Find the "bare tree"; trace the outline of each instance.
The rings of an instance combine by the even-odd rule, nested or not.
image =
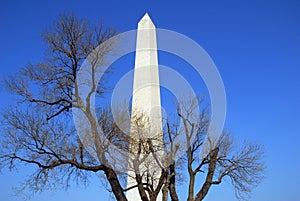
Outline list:
[[[140,195],[142,201],[155,201],[161,191],[166,179],[167,175],[167,171],[165,165],[162,164],[162,157],[164,147],[162,137],[162,132],[155,133],[153,126],[150,121],[148,116],[145,115],[145,113],[132,113],[132,119],[130,127],[130,145],[128,163],[128,177],[132,177],[136,184],[128,188],[130,191],[132,187],[136,186]]]
[[[230,179],[232,184],[235,187],[237,199],[245,199],[251,191],[253,187],[257,185],[263,179],[264,171],[264,164],[262,160],[264,151],[261,145],[252,143],[245,141],[240,147],[229,132],[224,131],[216,145],[211,142],[209,147],[204,147],[209,149],[208,154],[204,157],[200,159],[200,152],[204,145],[204,140],[207,136],[208,128],[210,121],[209,110],[204,107],[201,109],[197,108],[198,104],[196,104],[197,100],[193,99],[186,99],[179,104],[181,104],[177,111],[178,118],[183,122],[182,130],[177,121],[173,122],[167,121],[165,135],[169,136],[169,142],[174,147],[173,139],[179,135],[184,135],[188,146],[186,154],[183,158],[184,162],[179,164],[174,160],[169,167],[169,171],[170,177],[167,181],[171,200],[176,201],[178,197],[176,189],[176,183],[177,179],[175,177],[179,174],[183,174],[182,169],[179,173],[175,171],[177,166],[185,166],[189,177],[188,181],[187,198],[188,201],[199,201],[204,199],[212,186],[220,184],[226,178]],[[199,118],[190,117],[196,109],[201,111]],[[201,186],[196,186],[196,179],[204,178]],[[204,100],[199,98],[198,103],[203,104]]]
[[[115,31],[102,25],[91,27],[87,21],[79,19],[72,15],[62,15],[50,30],[43,35],[47,48],[48,53],[45,61],[23,68],[18,75],[7,78],[6,85],[18,98],[18,102],[3,112],[1,126],[0,168],[8,167],[12,170],[22,164],[30,164],[37,169],[24,183],[24,187],[34,192],[56,187],[60,184],[67,188],[70,183],[70,178],[85,183],[92,174],[102,174],[104,183],[108,183],[107,187],[119,201],[126,201],[125,192],[137,187],[142,201],[155,201],[161,191],[165,201],[170,197],[172,201],[179,200],[177,190],[181,177],[184,173],[185,167],[189,176],[189,186],[187,190],[187,200],[192,201],[203,200],[212,186],[219,184],[226,178],[230,178],[239,198],[251,190],[253,186],[259,183],[263,170],[263,163],[261,162],[262,150],[260,146],[246,142],[240,149],[235,144],[230,134],[225,131],[217,146],[211,146],[207,155],[203,158],[199,158],[199,154],[206,136],[209,122],[209,111],[204,108],[197,108],[196,105],[203,100],[188,99],[179,103],[177,114],[175,119],[167,118],[163,134],[164,138],[162,145],[157,138],[162,133],[146,134],[152,138],[129,138],[118,126],[114,119],[110,110],[100,107],[97,111],[97,116],[94,116],[91,106],[93,102],[92,97],[94,93],[101,95],[107,88],[103,82],[97,83],[95,76],[101,69],[99,64],[105,63],[104,55],[115,54],[114,40],[103,45],[105,41],[115,35]],[[82,64],[87,57],[91,66],[90,72],[91,81],[85,97],[80,96],[77,74]],[[129,143],[136,147],[137,157],[133,158],[132,166],[133,175],[115,168],[121,163],[127,166],[126,156],[120,155],[123,161],[119,161],[111,145],[126,153],[131,151]],[[83,123],[81,129],[87,133],[86,137],[78,136],[75,130],[70,109],[77,109],[89,123]],[[154,177],[145,167],[145,160],[149,158],[160,167]],[[142,115],[136,122],[136,130],[130,129],[137,134],[145,127],[145,120]],[[133,176],[137,184],[125,189],[127,176]],[[202,186],[196,186],[195,180],[200,173],[206,176]],[[179,136],[183,136],[184,146],[180,147],[174,139]],[[196,118],[191,115],[193,110],[200,110],[200,116]],[[181,148],[187,150],[181,158],[178,154]],[[184,126],[179,126],[182,121]],[[102,133],[98,132],[101,127]]]
[[[43,62],[28,66],[22,69],[18,75],[9,77],[5,82],[8,89],[19,98],[20,105],[16,105],[4,112],[2,120],[2,132],[4,136],[1,139],[1,168],[7,166],[13,169],[19,162],[36,165],[38,169],[25,183],[25,187],[29,188],[34,191],[40,191],[49,187],[55,187],[60,183],[68,188],[70,178],[86,181],[90,172],[103,172],[117,200],[126,200],[125,195],[115,171],[101,162],[104,158],[99,161],[94,159],[85,149],[75,131],[69,111],[73,107],[80,107],[76,82],[78,70],[88,55],[92,55],[94,60],[94,70],[104,56],[113,52],[113,44],[107,44],[100,49],[96,48],[117,33],[112,28],[106,28],[101,24],[91,27],[86,20],[79,19],[73,15],[64,14],[55,23],[51,29],[42,35],[47,46],[47,55]],[[115,127],[105,111],[96,123],[94,118],[92,123],[104,126],[107,136],[114,138],[119,131],[115,131]],[[101,84],[93,88],[94,92],[101,95],[105,89],[105,85]],[[86,104],[82,109],[89,109]]]

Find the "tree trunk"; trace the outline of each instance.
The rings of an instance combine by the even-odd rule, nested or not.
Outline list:
[[[162,190],[162,201],[168,201],[168,186],[167,182],[166,182],[163,187]]]
[[[107,179],[108,179],[109,182],[113,192],[116,198],[116,200],[121,201],[127,201],[127,199],[123,191],[123,189],[120,184],[116,174],[111,168],[107,167],[104,171]]]
[[[136,173],[136,180],[138,184],[138,190],[142,201],[149,201],[148,197],[143,186],[142,177],[141,175]]]
[[[169,183],[169,190],[170,196],[172,201],[179,201],[178,196],[176,190],[176,186],[175,181],[176,183],[175,173],[176,175],[175,168],[175,164],[171,164],[173,165],[170,165],[170,173],[171,177]]]
[[[219,149],[217,148],[210,153],[210,159],[207,176],[206,175],[206,179],[202,187],[193,200],[194,201],[200,201],[204,199],[208,192],[212,184],[213,176],[215,171],[217,158]]]

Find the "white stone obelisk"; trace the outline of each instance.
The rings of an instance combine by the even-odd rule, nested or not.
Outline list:
[[[156,30],[154,25],[147,12],[138,24],[136,51],[135,59],[134,78],[132,102],[131,123],[131,130],[130,134],[132,138],[136,140],[141,139],[141,140],[150,139],[154,145],[158,145],[162,143],[162,117],[161,112],[160,89],[159,81],[158,62],[156,36]],[[140,173],[145,175],[147,174],[152,175],[154,181],[154,185],[156,184],[160,175],[160,168],[151,154],[147,153],[149,155],[146,160],[139,168]],[[136,185],[135,174],[131,160],[136,157],[138,146],[131,141],[130,147],[133,152],[129,154],[129,166],[127,184],[127,188]],[[126,196],[129,201],[136,201],[141,200],[137,187],[126,192]],[[136,122],[141,120],[138,120],[141,114],[143,117],[142,123],[145,124],[143,128],[143,132],[137,132],[134,127]],[[157,200],[161,200],[161,193],[157,196]],[[141,153],[141,159],[145,153]]]

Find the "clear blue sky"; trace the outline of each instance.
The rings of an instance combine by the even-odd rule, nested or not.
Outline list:
[[[44,47],[39,34],[45,30],[63,11],[73,11],[76,15],[95,21],[101,18],[106,25],[114,27],[120,32],[135,29],[137,23],[146,11],[150,14],[157,27],[173,30],[186,35],[201,45],[209,54],[217,65],[225,85],[227,96],[227,110],[226,127],[240,139],[246,138],[265,145],[266,151],[267,177],[261,185],[253,191],[252,201],[281,201],[285,200],[296,201],[300,199],[299,191],[300,167],[299,151],[300,131],[300,15],[300,2],[296,0],[268,1],[255,0],[243,1],[210,1],[130,0],[122,1],[110,0],[104,1],[52,0],[36,1],[30,0],[24,1],[6,0],[0,2],[0,78],[16,72],[29,62],[34,62],[42,60]],[[71,200],[75,201],[88,200],[107,200],[98,179],[94,179],[89,187],[72,187],[69,192],[60,191],[56,192],[45,192],[29,200],[33,201]],[[12,197],[13,192],[12,187],[18,185],[24,176],[31,172],[27,167],[15,173],[4,171],[0,175],[0,200],[11,201],[20,201],[21,197]],[[220,200],[230,201],[235,199],[233,191],[228,182],[218,187],[214,187],[207,197],[206,201]],[[7,96],[1,88],[1,106],[7,104]]]

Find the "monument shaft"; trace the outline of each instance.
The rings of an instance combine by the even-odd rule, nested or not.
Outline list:
[[[161,109],[160,90],[158,64],[156,33],[155,27],[147,13],[145,15],[138,24],[135,62],[133,91],[131,116],[130,147],[128,172],[127,187],[128,188],[137,184],[135,178],[135,173],[138,172],[144,175],[143,179],[148,180],[150,176],[155,188],[160,175],[160,167],[154,159],[149,147],[140,151],[141,143],[143,147],[147,147],[150,141],[154,147],[155,146],[162,144],[162,120]],[[127,192],[126,196],[129,201],[141,200],[137,187]],[[142,163],[137,165],[133,162],[138,154],[142,159],[145,155],[147,159]],[[160,193],[156,200],[161,200],[161,193]],[[160,150],[154,154],[159,154]]]

